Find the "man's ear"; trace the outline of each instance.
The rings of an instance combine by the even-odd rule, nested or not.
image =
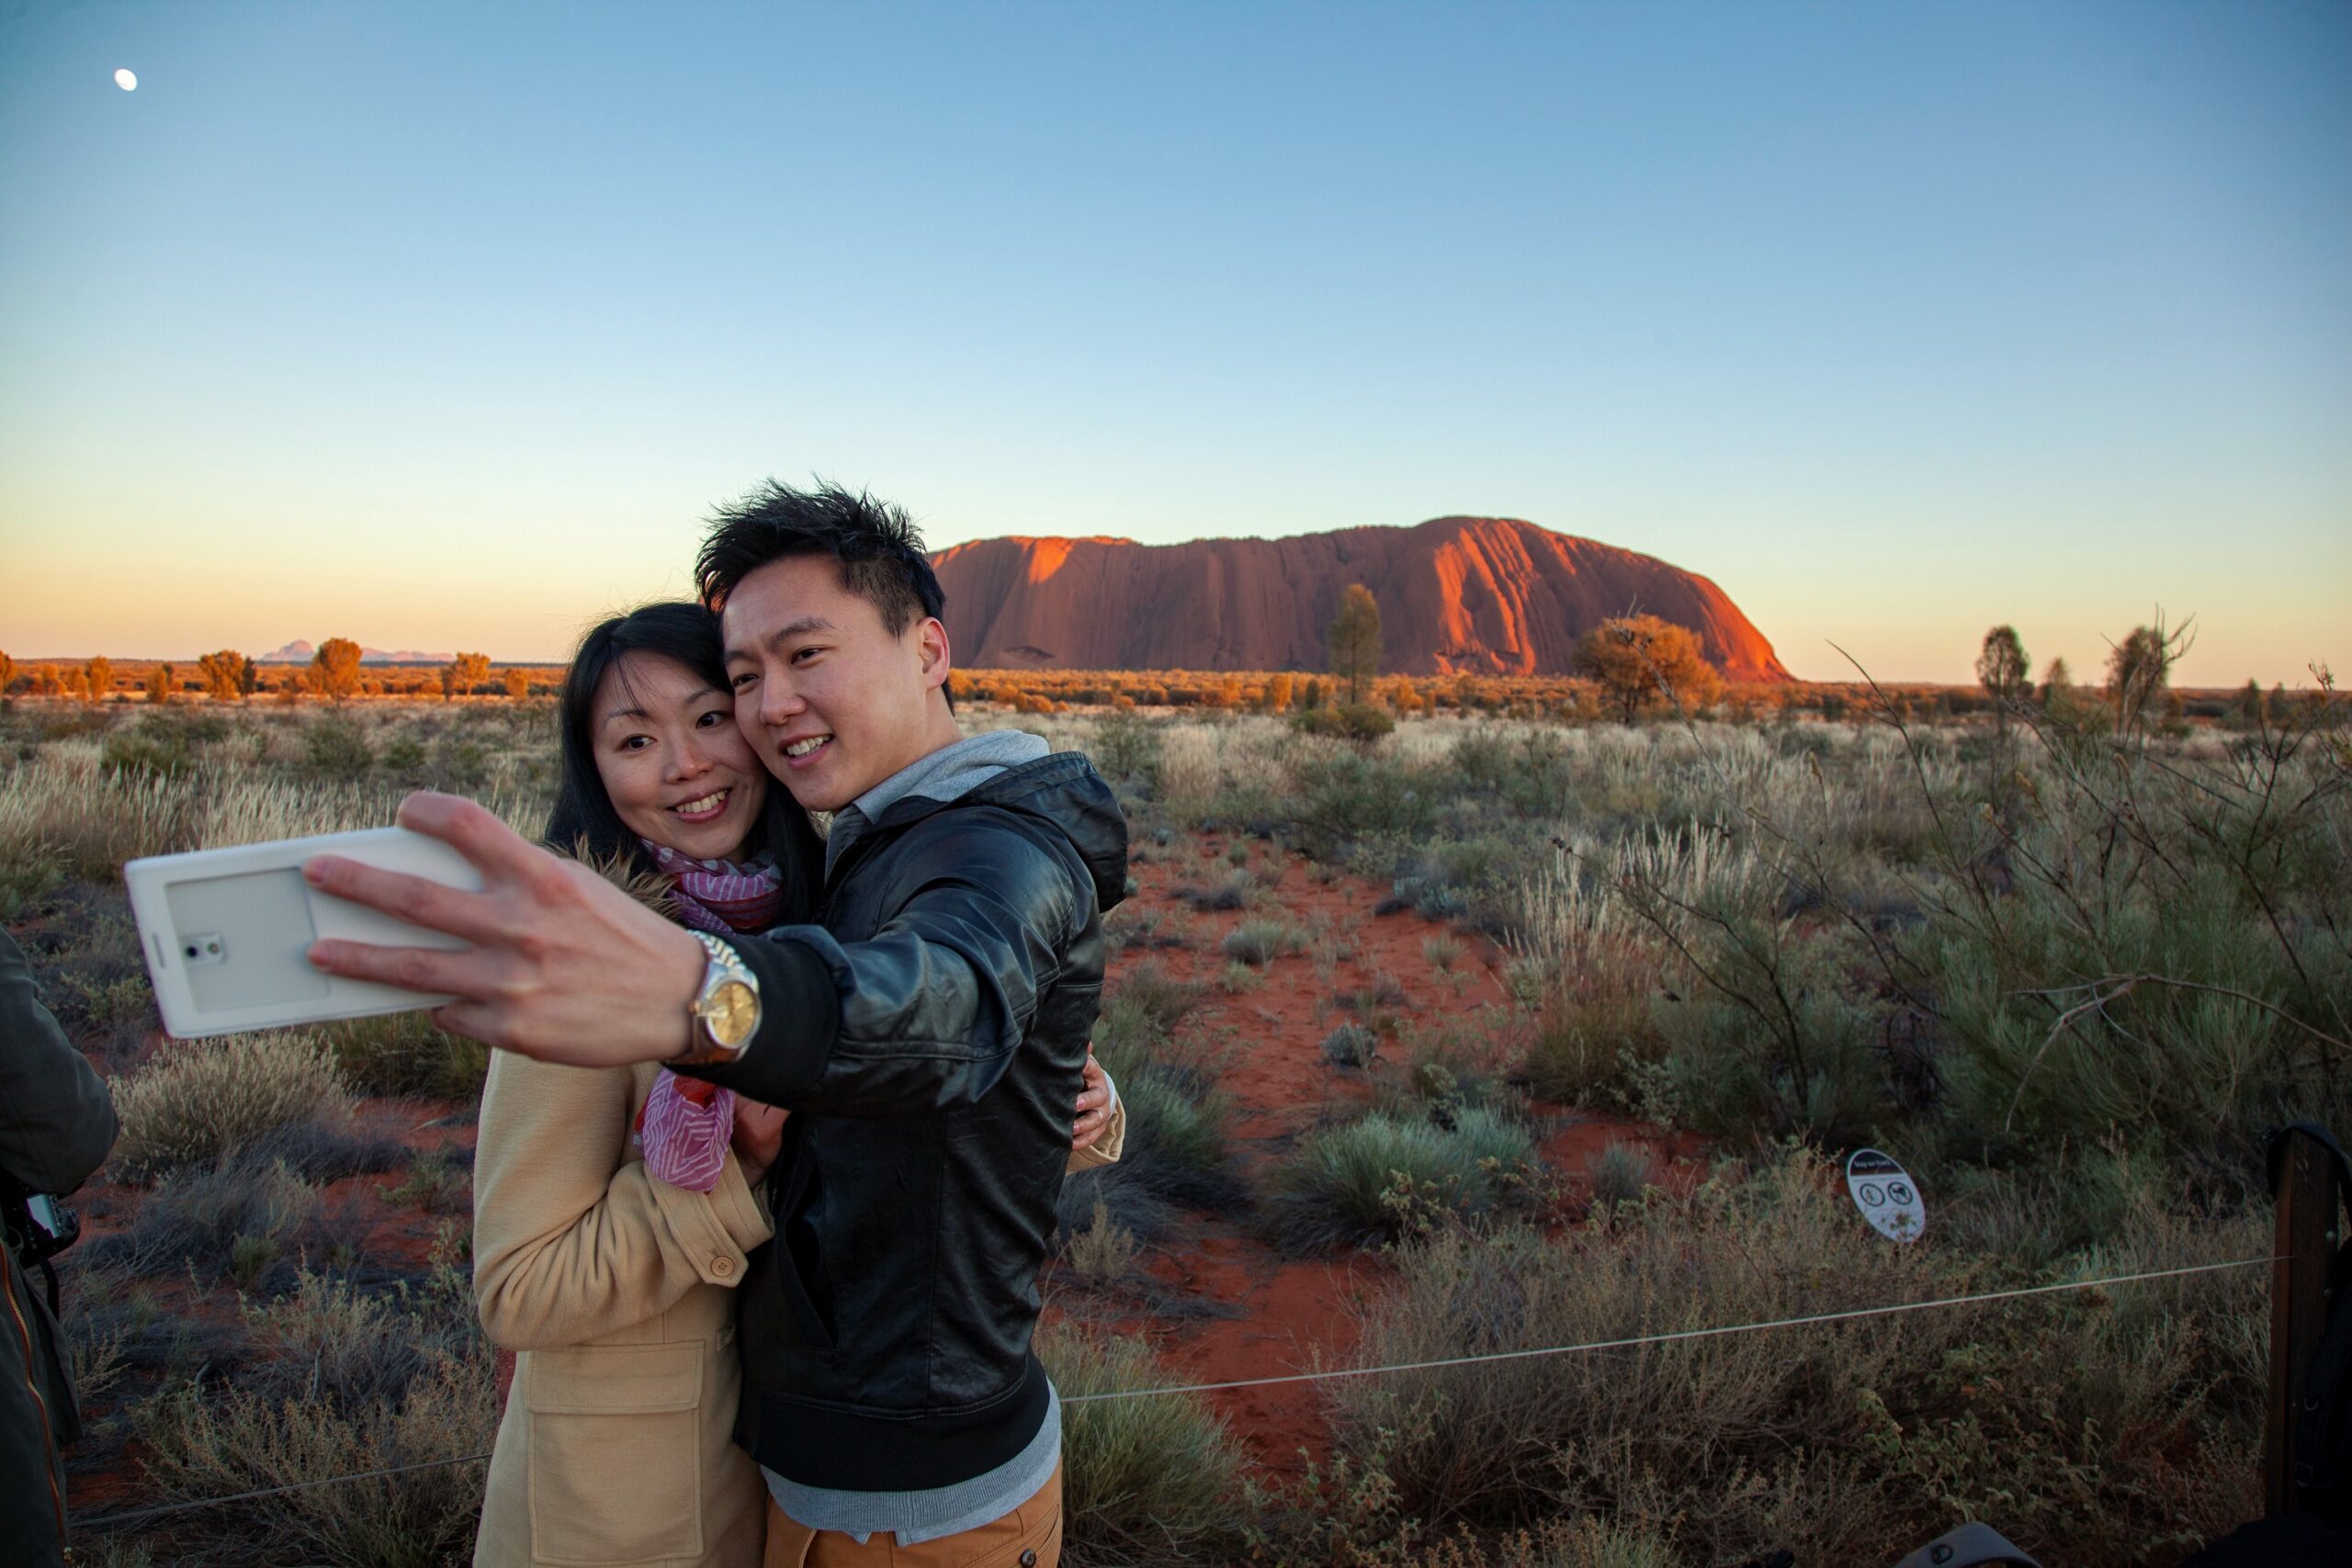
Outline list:
[[[951,650],[946,627],[935,617],[925,617],[917,627],[917,649],[925,687],[935,689],[945,685],[952,665]]]

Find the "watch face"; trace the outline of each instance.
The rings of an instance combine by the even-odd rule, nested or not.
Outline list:
[[[709,993],[701,1012],[708,1032],[718,1043],[732,1048],[740,1047],[750,1038],[758,1021],[758,998],[752,988],[740,980],[729,979]]]

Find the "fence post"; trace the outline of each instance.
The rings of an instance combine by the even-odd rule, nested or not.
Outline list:
[[[2269,1382],[2264,1451],[2266,1515],[2275,1517],[2293,1510],[2297,1400],[2325,1327],[2327,1269],[2336,1240],[2337,1184],[2335,1162],[2326,1147],[2301,1129],[2290,1128],[2282,1134],[2287,1142],[2276,1186]]]

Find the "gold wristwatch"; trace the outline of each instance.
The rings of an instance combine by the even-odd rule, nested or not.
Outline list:
[[[694,1039],[687,1051],[673,1060],[679,1065],[706,1065],[732,1062],[739,1058],[759,1026],[761,1007],[757,978],[727,942],[707,932],[693,933],[709,954],[703,983],[689,1007]]]

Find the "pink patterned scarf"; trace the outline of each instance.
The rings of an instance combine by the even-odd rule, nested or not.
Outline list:
[[[722,1174],[735,1118],[733,1094],[706,1081],[680,1077],[665,1070],[658,1075],[636,1126],[650,1175],[677,1188],[706,1193],[715,1190]],[[764,853],[747,862],[694,858],[643,839],[639,840],[657,867],[672,879],[675,905],[683,924],[718,936],[764,930],[782,908],[782,877],[773,857]]]
[[[639,839],[657,869],[671,879],[683,924],[720,936],[762,931],[773,922],[783,903],[782,875],[772,854],[763,852],[745,862],[689,857],[671,848]]]

